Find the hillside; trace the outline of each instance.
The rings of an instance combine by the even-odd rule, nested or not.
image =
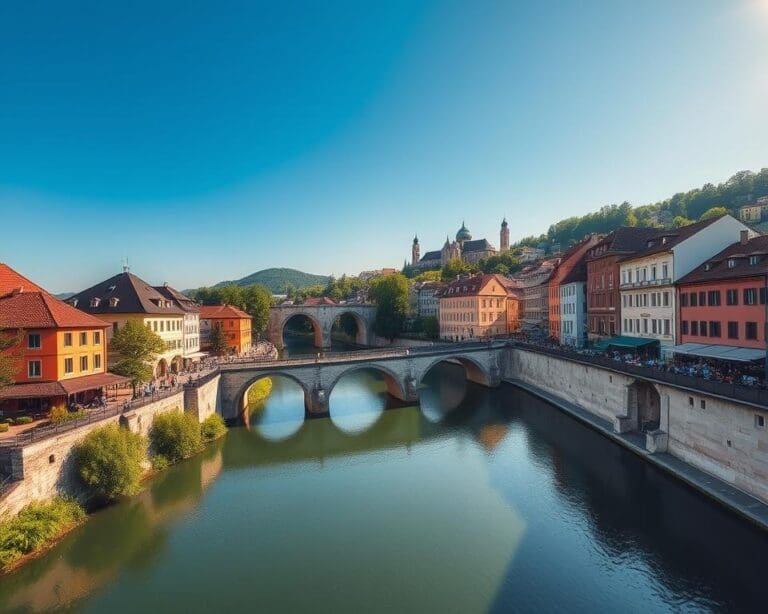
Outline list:
[[[247,286],[254,284],[259,284],[265,286],[274,294],[285,294],[289,287],[300,289],[318,285],[326,285],[331,277],[311,274],[288,268],[270,268],[259,271],[237,280],[220,282],[213,287],[218,287],[229,285]]]

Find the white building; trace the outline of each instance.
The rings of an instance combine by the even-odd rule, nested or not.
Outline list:
[[[560,284],[560,340],[562,344],[581,348],[586,344],[587,334],[586,280],[567,281]]]
[[[191,364],[198,361],[207,354],[200,351],[200,305],[182,293],[167,284],[155,287],[158,292],[175,303],[184,313],[182,329],[182,347],[184,363],[184,368],[189,368]]]
[[[545,254],[545,250],[543,249],[526,246],[523,246],[519,248],[520,253],[519,258],[520,262],[523,264],[531,263],[544,258]]]
[[[439,313],[439,299],[438,292],[444,286],[439,282],[418,282],[414,287],[415,298],[414,311],[416,316],[421,318],[428,317],[433,317],[437,318]]]
[[[621,323],[621,335],[644,338],[659,341],[662,356],[667,357],[677,337],[676,316],[677,310],[674,283],[704,261],[738,240],[742,231],[748,232],[750,237],[756,233],[730,215],[726,215],[686,226],[677,229],[661,230],[648,240],[645,249],[623,260],[620,265]]]

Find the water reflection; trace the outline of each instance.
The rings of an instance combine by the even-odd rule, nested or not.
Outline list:
[[[301,427],[305,419],[304,396],[303,390],[298,383],[288,378],[275,375],[272,379],[272,389],[268,398],[259,404],[249,407],[249,418],[250,426],[256,430],[262,438],[272,441],[281,441],[295,434]]]
[[[335,426],[346,433],[360,433],[370,428],[379,419],[386,408],[397,404],[395,400],[388,394],[383,375],[375,371],[367,370],[358,370],[344,376],[337,382],[332,391],[329,400],[329,407],[330,419]]]

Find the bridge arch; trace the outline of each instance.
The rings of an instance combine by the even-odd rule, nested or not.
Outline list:
[[[355,318],[358,327],[357,342],[361,345],[368,345],[372,339],[372,327],[376,311],[376,306],[368,304],[336,304],[328,301],[328,303],[295,305],[287,304],[278,305],[271,308],[267,330],[267,338],[279,349],[284,349],[283,330],[289,319],[297,315],[302,315],[308,318],[312,322],[315,334],[315,346],[321,348],[327,348],[331,346],[331,330],[334,322],[338,317],[348,314]]]
[[[272,371],[261,371],[253,377],[247,380],[240,388],[235,396],[238,406],[239,413],[241,412],[248,406],[247,393],[254,384],[263,379],[269,377],[282,377],[296,383],[303,392],[305,403],[305,409],[310,407],[311,401],[311,392],[300,378],[290,372],[278,370]]]
[[[490,372],[483,364],[474,358],[463,355],[448,355],[437,357],[423,368],[418,379],[418,385],[421,386],[425,377],[431,369],[441,362],[454,363],[460,364],[464,369],[465,375],[467,380],[485,386],[492,386],[493,384]]]
[[[355,344],[363,346],[369,345],[369,336],[368,325],[360,314],[351,309],[349,310],[342,311],[335,316],[331,327],[337,322],[341,322],[343,317],[347,316],[354,320],[356,326],[355,339]]]
[[[344,370],[333,379],[328,386],[328,398],[330,399],[334,388],[341,379],[355,372],[363,370],[375,371],[383,375],[388,394],[401,401],[407,401],[407,393],[404,385],[400,380],[399,376],[391,369],[382,365],[373,363],[365,363],[356,365]]]
[[[289,322],[297,318],[304,318],[311,323],[313,331],[313,342],[315,347],[320,348],[325,347],[324,342],[324,333],[322,324],[317,317],[308,312],[298,311],[286,315],[279,324],[279,331],[280,343],[275,345],[280,348],[284,348],[284,339],[285,329]]]

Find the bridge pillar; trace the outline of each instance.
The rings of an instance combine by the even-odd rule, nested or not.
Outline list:
[[[316,385],[310,392],[305,394],[305,412],[306,418],[320,418],[329,417],[329,400],[325,390],[322,386]]]

